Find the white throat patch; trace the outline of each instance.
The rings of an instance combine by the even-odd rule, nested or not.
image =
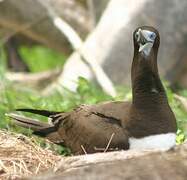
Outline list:
[[[161,150],[165,151],[170,149],[175,146],[176,142],[176,134],[174,133],[167,133],[165,134],[161,134],[148,136],[141,138],[129,138],[129,141],[130,149],[144,150],[148,150],[152,149]]]

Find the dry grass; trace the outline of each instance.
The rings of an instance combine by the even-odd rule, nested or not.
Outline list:
[[[20,177],[35,174],[37,174],[47,170],[50,168],[54,168],[61,158],[60,156],[56,155],[51,151],[47,149],[42,149],[40,146],[36,145],[36,140],[35,142],[34,138],[29,138],[25,136],[19,134],[15,134],[11,132],[0,130],[0,179],[19,179]]]

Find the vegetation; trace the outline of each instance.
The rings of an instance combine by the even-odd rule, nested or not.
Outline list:
[[[32,72],[38,72],[46,70],[57,67],[63,67],[63,65],[65,62],[66,57],[61,54],[58,53],[48,48],[46,48],[42,46],[34,46],[30,48],[28,48],[24,46],[23,45],[20,49],[20,53],[23,58],[24,62],[28,64],[29,68]]]
[[[85,79],[81,77],[79,78],[77,92],[72,92],[65,90],[63,94],[58,93],[60,92],[55,92],[51,95],[47,97],[42,96],[39,92],[35,90],[28,87],[24,87],[19,85],[13,84],[7,80],[5,76],[6,68],[6,59],[4,53],[1,53],[0,59],[5,60],[0,62],[0,120],[0,128],[5,129],[16,132],[22,133],[30,137],[31,132],[22,128],[16,127],[4,114],[10,112],[18,108],[28,108],[45,109],[57,111],[68,111],[77,106],[81,104],[94,104],[102,101],[113,100],[128,100],[131,98],[131,94],[130,89],[122,87],[118,88],[118,96],[114,99],[106,94],[98,87],[94,84],[89,82]],[[56,54],[52,51],[48,49],[41,47],[36,47],[30,50],[25,47],[19,49],[26,60],[27,58],[27,62],[33,64],[29,64],[33,72],[44,70],[58,66],[63,64],[65,60],[64,57]],[[169,102],[176,116],[178,123],[179,130],[178,131],[177,143],[182,143],[187,135],[187,113],[183,108],[180,102],[175,99],[174,94],[165,82]],[[61,154],[69,154],[66,148],[47,144],[38,138],[38,142],[39,142],[41,146],[49,146],[57,151]],[[187,97],[187,90],[183,90],[178,92],[180,94]],[[36,115],[28,115],[33,117]],[[44,117],[43,119],[45,122],[46,120]]]

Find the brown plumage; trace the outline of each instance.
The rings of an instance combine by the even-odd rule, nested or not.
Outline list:
[[[41,122],[37,121],[11,113],[9,116],[13,118],[16,123],[21,126],[32,129],[34,134],[45,137],[56,143],[63,143],[75,153],[80,154],[84,153],[84,149],[88,153],[98,152],[98,149],[105,149],[109,141],[110,141],[109,149],[129,149],[129,137],[140,138],[152,135],[169,133],[170,132],[176,132],[176,120],[174,115],[168,104],[166,93],[159,77],[157,65],[157,56],[160,39],[158,31],[152,27],[144,26],[136,29],[133,35],[134,45],[134,55],[131,72],[132,86],[132,91],[133,97],[132,102],[108,102],[95,105],[82,105],[70,112],[52,112],[40,110],[24,109],[17,109],[20,111],[24,111],[42,115],[48,117],[52,120],[51,124]]]

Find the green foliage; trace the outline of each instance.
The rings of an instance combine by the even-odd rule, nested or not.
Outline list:
[[[85,104],[93,104],[103,101],[112,100],[112,97],[109,96],[103,92],[100,88],[89,82],[84,78],[83,77],[79,77],[78,82],[77,92],[79,95],[79,99],[80,97],[79,101],[84,103]]]
[[[186,128],[187,122],[187,113],[183,108],[181,103],[174,97],[174,93],[170,90],[172,89],[167,88],[166,91],[167,89],[167,94],[169,102],[170,105],[177,119],[177,120],[179,131],[177,131],[181,133],[179,133],[181,138],[181,135],[183,132],[184,136],[187,136],[187,126]]]
[[[23,58],[23,60],[27,63],[29,67],[32,72],[37,72],[46,70],[51,69],[57,67],[63,67],[63,65],[65,61],[66,57],[61,54],[59,54],[48,48],[41,46],[34,46],[29,48],[24,46],[21,46],[19,50],[20,53]]]
[[[167,82],[164,82],[166,89],[168,100],[171,107],[176,117],[178,126],[177,136],[176,140],[177,144],[181,144],[183,141],[184,143],[184,141],[187,136],[187,113],[183,108],[181,103],[174,97],[174,93],[172,91],[169,87]],[[177,92],[181,95],[183,94],[181,92]],[[183,90],[183,92],[187,92],[187,90]]]
[[[177,136],[176,141],[177,144],[182,144],[185,140],[185,136],[183,132],[181,132],[183,131],[179,129],[177,132]]]

